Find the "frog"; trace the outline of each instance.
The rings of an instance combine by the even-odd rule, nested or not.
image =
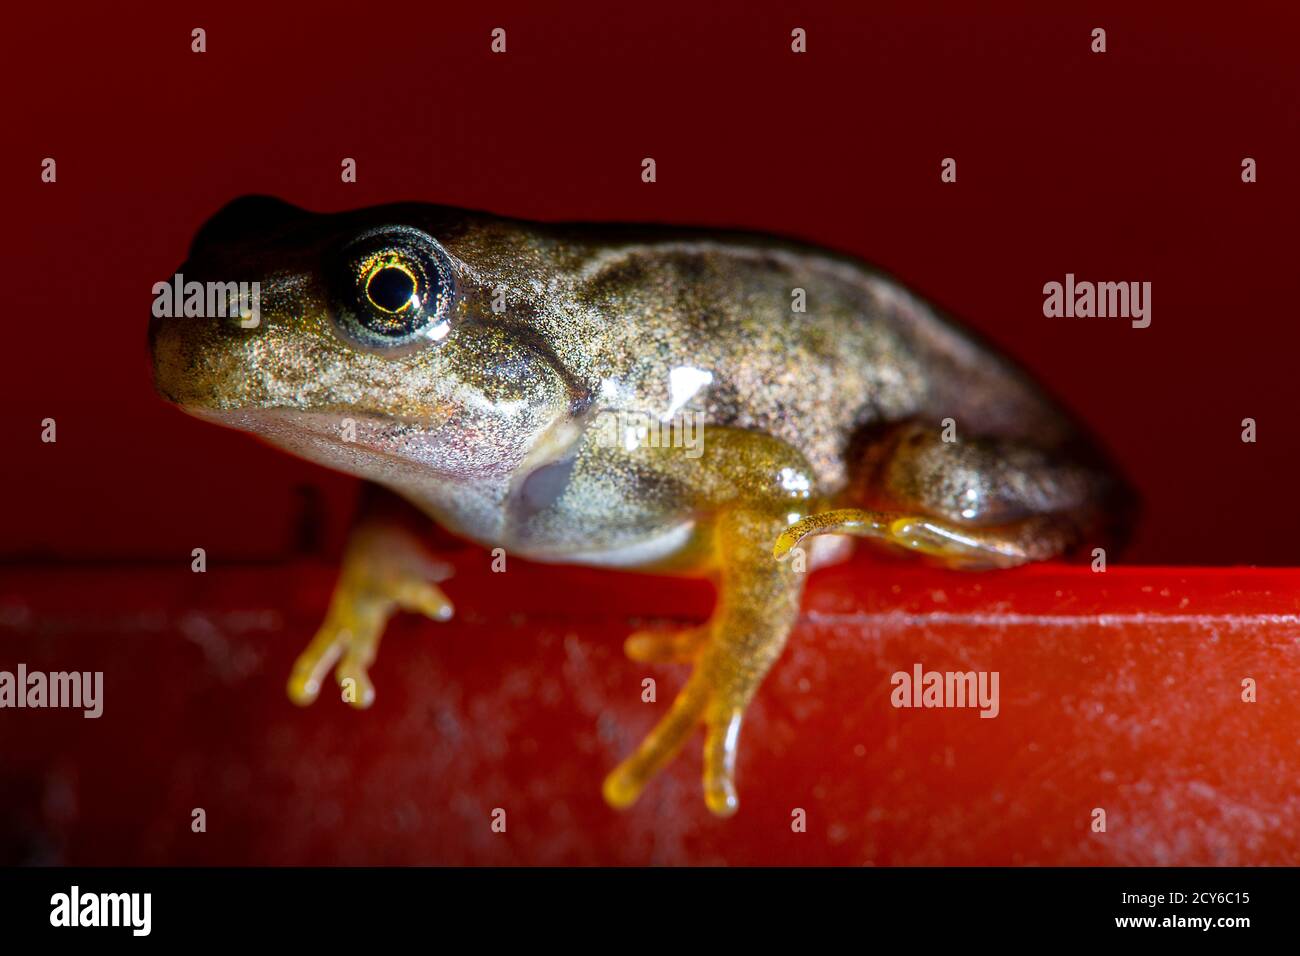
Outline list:
[[[154,384],[161,397],[197,419],[246,432],[292,455],[356,477],[408,503],[454,538],[530,561],[711,580],[718,596],[710,618],[690,626],[632,628],[622,649],[636,663],[689,663],[690,675],[645,739],[608,772],[601,790],[611,807],[628,809],[697,732],[703,730],[702,796],[709,811],[723,817],[738,810],[737,762],[743,718],[795,629],[809,572],[846,559],[858,545],[963,571],[988,572],[1085,554],[1089,544],[1122,539],[1135,499],[1097,440],[1019,365],[889,275],[853,257],[796,240],[734,230],[649,224],[538,222],[415,201],[319,214],[266,195],[229,202],[197,230],[181,270],[188,280],[257,283],[259,316],[151,317],[149,332]],[[403,611],[446,622],[454,610],[444,589],[451,567],[412,529],[363,507],[354,521],[325,620],[291,669],[287,695],[301,706],[314,702],[332,674],[359,709],[376,699],[369,673],[388,620]]]

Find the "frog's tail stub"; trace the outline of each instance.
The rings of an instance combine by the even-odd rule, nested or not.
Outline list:
[[[892,516],[883,513],[859,509],[847,508],[809,515],[786,528],[778,537],[773,548],[773,556],[778,560],[785,560],[789,555],[805,538],[825,534],[850,534],[868,537],[887,537]]]
[[[778,537],[773,549],[776,560],[784,560],[804,538],[822,534],[846,534],[874,539],[878,542],[937,560],[951,568],[973,570],[1016,567],[1029,562],[1049,559],[1065,552],[1079,540],[1078,517],[1069,513],[1037,515],[996,527],[962,526],[937,517],[901,512],[882,512],[859,509],[841,509],[808,516],[786,528]]]

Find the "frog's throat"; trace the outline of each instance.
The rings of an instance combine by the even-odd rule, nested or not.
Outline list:
[[[329,468],[373,480],[385,477],[412,477],[416,470],[450,480],[474,481],[487,475],[462,474],[446,465],[453,457],[448,450],[462,439],[439,430],[439,424],[387,414],[352,411],[308,411],[292,408],[216,409],[182,406],[184,411],[203,420],[251,434],[290,453]],[[522,483],[532,472],[570,455],[582,437],[583,426],[580,421],[561,416],[542,431],[519,463],[502,462],[494,474],[512,484]],[[394,469],[407,475],[394,475]]]

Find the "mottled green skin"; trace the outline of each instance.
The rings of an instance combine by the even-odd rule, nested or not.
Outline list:
[[[711,373],[713,379],[686,403],[711,427],[726,426],[766,433],[801,455],[814,501],[831,501],[846,491],[865,435],[890,422],[955,420],[963,435],[997,436],[1048,451],[1073,444],[1074,433],[1062,414],[1007,363],[940,319],[929,305],[859,263],[809,247],[760,237],[650,228],[542,225],[426,205],[399,205],[334,215],[314,215],[269,200],[243,200],[228,207],[200,233],[182,270],[187,279],[262,281],[262,324],[250,331],[220,320],[156,319],[152,333],[158,389],[191,412],[256,433],[298,455],[385,485],[414,502],[454,533],[542,560],[656,566],[686,553],[706,523],[688,464],[592,442],[589,428],[601,413],[620,410],[660,415],[670,408],[669,373],[684,366]],[[360,351],[335,333],[321,272],[329,250],[367,227],[388,224],[416,226],[438,240],[456,263],[455,325],[446,339],[395,357]],[[557,462],[540,493],[523,491],[530,476]],[[340,421],[356,421],[357,441],[339,440]],[[794,289],[806,292],[806,312],[791,311]],[[505,313],[492,312],[493,293],[505,290]]]

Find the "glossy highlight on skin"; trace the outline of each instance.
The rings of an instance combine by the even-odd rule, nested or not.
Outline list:
[[[630,807],[701,726],[704,730],[704,800],[715,815],[737,812],[736,769],[744,715],[795,625],[808,570],[844,555],[850,536],[968,571],[1003,568],[1067,553],[1121,525],[1126,492],[1099,452],[1020,371],[888,278],[842,255],[766,237],[651,227],[539,224],[417,203],[320,216],[260,196],[233,202],[201,230],[182,269],[187,276],[262,282],[262,321],[256,330],[202,319],[155,319],[149,332],[159,393],[199,418],[252,433],[292,454],[362,478],[405,499],[455,535],[532,560],[710,577],[719,589],[711,620],[676,632],[637,632],[624,645],[628,657],[649,664],[690,661],[693,672],[648,737],[605,778],[603,794],[614,807]],[[447,621],[453,606],[439,586],[451,572],[408,529],[367,507],[357,521],[324,623],[293,669],[287,692],[300,705],[314,702],[332,670],[352,706],[366,708],[377,693],[368,676],[386,621],[399,610]],[[372,297],[369,284],[387,267],[410,277],[411,305],[394,310],[391,279]],[[614,436],[603,426],[610,421],[644,423]],[[806,295],[807,311],[792,308],[792,289]]]

